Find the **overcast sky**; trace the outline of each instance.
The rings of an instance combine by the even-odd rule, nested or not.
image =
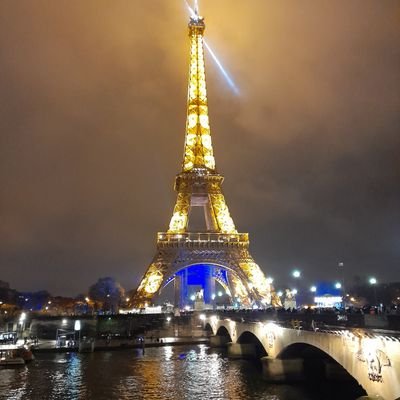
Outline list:
[[[73,295],[83,292],[100,276],[114,276],[127,289],[135,288],[154,254],[156,233],[167,228],[176,196],[173,190],[174,177],[181,167],[185,122],[188,59],[187,12],[182,0],[84,0],[1,0],[0,11],[0,278],[20,290],[48,289],[52,294]],[[339,278],[337,263],[343,261],[349,282],[355,274],[364,278],[373,273],[379,281],[400,280],[400,5],[399,1],[350,0],[329,1],[201,0],[201,11],[206,19],[206,38],[237,84],[240,94],[233,94],[209,56],[207,60],[207,80],[212,135],[218,171],[225,176],[224,193],[239,232],[250,232],[252,254],[263,270],[282,286],[295,266],[303,271],[304,282]]]

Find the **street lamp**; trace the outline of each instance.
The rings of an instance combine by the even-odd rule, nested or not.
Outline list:
[[[341,270],[341,273],[342,283],[339,289],[341,288],[342,290],[342,305],[344,310],[346,309],[345,296],[345,286],[344,269],[344,264],[343,262],[339,262],[338,265],[339,270]]]
[[[300,271],[296,269],[296,271],[295,269],[292,273],[292,276],[295,278],[299,278],[301,277],[301,273]]]
[[[81,321],[80,320],[75,320],[74,326],[74,330],[78,332],[78,348],[79,350],[80,340],[81,323]]]
[[[377,279],[374,277],[370,277],[369,280],[370,285],[373,287],[374,297],[375,304],[377,304],[378,303],[377,298],[377,294],[376,289]]]

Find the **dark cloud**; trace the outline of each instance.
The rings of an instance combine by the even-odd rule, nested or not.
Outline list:
[[[47,288],[54,293],[73,294],[83,291],[100,276],[114,275],[127,288],[135,287],[155,251],[155,233],[166,228],[174,205],[173,180],[180,167],[184,136],[188,46],[184,3],[178,0],[126,1],[4,1],[0,5],[0,124],[0,277],[20,289]],[[399,280],[400,194],[399,130],[400,126],[400,7],[398,1],[322,1],[286,2],[203,0],[201,6],[207,22],[206,36],[240,87],[240,96],[232,95],[210,59],[207,64],[211,124],[218,169],[226,176],[225,187],[226,198],[238,228],[251,234],[253,254],[264,270],[283,282],[293,264],[303,269],[310,280],[335,277],[337,261],[344,260],[348,277],[376,273],[380,280]]]

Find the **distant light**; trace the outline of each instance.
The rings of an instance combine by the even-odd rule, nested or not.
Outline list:
[[[190,298],[193,302],[194,301],[196,297],[194,296],[196,295],[191,295]]]
[[[301,272],[299,270],[295,270],[292,272],[292,276],[295,278],[299,278],[301,276]]]
[[[268,284],[272,284],[274,280],[272,277],[270,277],[266,279],[266,281]]]
[[[186,311],[189,311],[190,310],[190,306],[186,305],[185,308]]]
[[[213,299],[211,300],[215,300],[216,296],[215,294],[212,294],[211,298]]]
[[[199,317],[200,320],[204,321],[206,319],[206,315],[204,314],[200,314]]]
[[[292,289],[291,293],[292,291],[292,294],[296,295],[298,292],[298,290],[296,289]]]
[[[126,302],[129,302],[130,298],[128,296],[126,299]]]
[[[283,292],[282,291],[278,291],[277,294],[280,298],[283,294]]]
[[[88,302],[91,300],[87,297],[85,297],[85,301]]]
[[[81,329],[81,322],[80,320],[76,320],[74,324],[74,330],[76,331],[80,331]]]
[[[170,322],[171,321],[171,317],[169,316],[166,318],[167,322]]]
[[[67,325],[67,321],[68,323],[67,319],[63,319],[62,321],[62,325]]]
[[[53,302],[49,301],[48,300],[48,304],[51,304]]]
[[[311,286],[310,291],[314,293],[317,291],[317,287],[315,286]]]
[[[107,294],[107,297],[110,297],[110,294]]]
[[[50,308],[47,306],[46,305],[45,310],[48,310]]]
[[[336,282],[335,284],[335,288],[337,289],[341,289],[342,285],[340,282]]]
[[[339,267],[343,267],[344,265],[344,263],[343,262],[339,262],[338,265]]]
[[[25,302],[26,302],[30,299],[27,298],[25,298]]]
[[[24,321],[26,318],[26,313],[22,312],[24,313],[21,313],[20,318],[20,322]]]
[[[373,277],[372,276],[369,280],[369,282],[372,286],[373,285],[377,284],[377,279]]]
[[[219,291],[218,294],[219,297],[221,297],[223,293],[221,292],[223,291]]]

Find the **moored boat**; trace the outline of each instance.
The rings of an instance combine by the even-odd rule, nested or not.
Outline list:
[[[8,367],[21,366],[25,365],[25,361],[24,358],[16,354],[15,348],[11,350],[0,350],[0,367]]]

